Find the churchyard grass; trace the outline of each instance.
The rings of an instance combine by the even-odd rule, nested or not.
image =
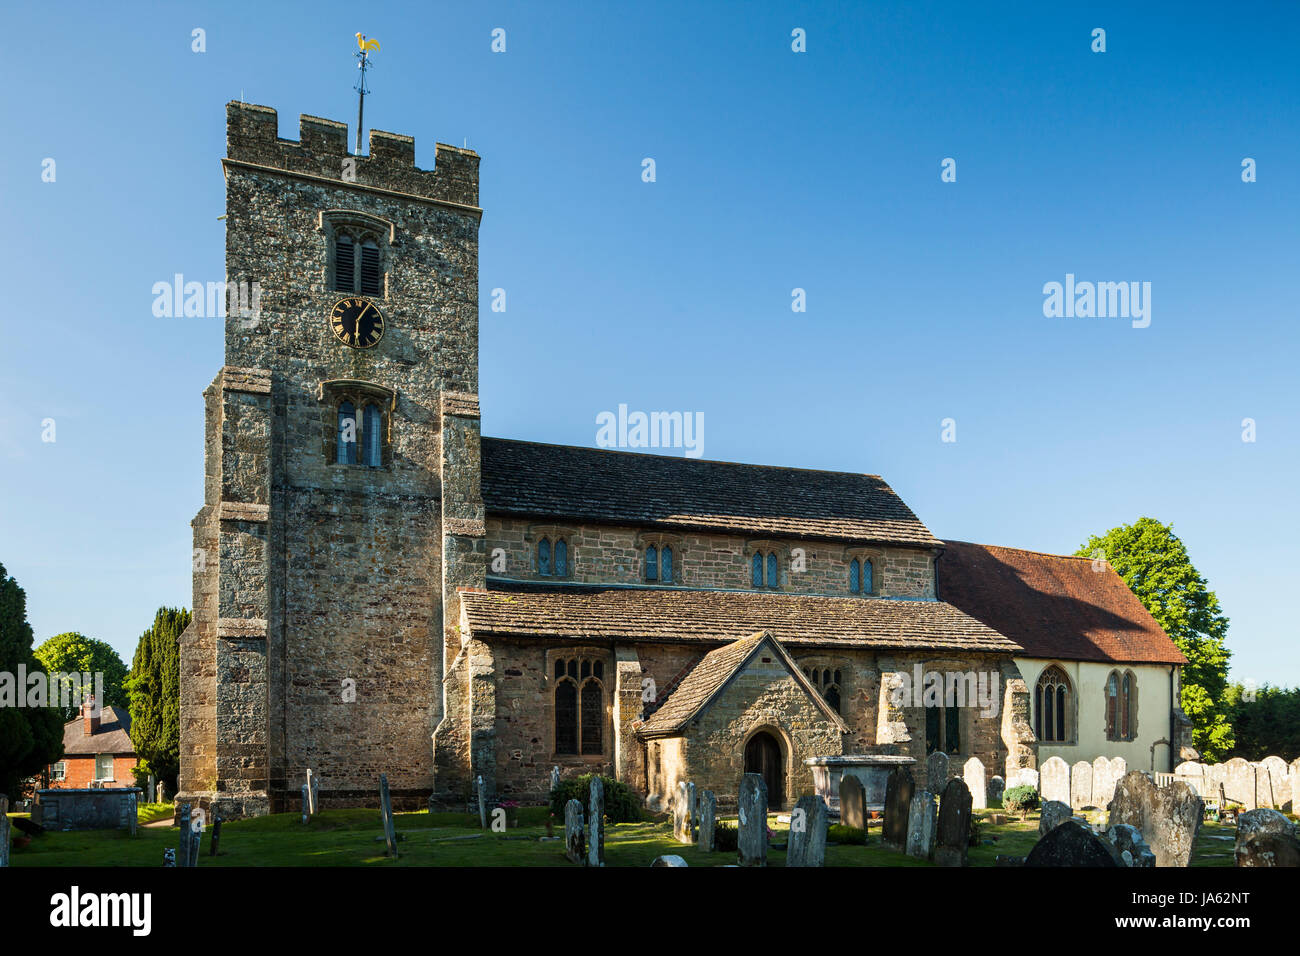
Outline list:
[[[574,866],[563,859],[563,822],[554,831],[562,838],[544,842],[546,807],[521,807],[518,826],[503,833],[480,830],[477,813],[396,813],[400,855],[396,861],[386,858],[378,809],[323,810],[304,827],[297,812],[225,822],[218,856],[209,857],[210,830],[203,835],[199,867],[280,866]],[[177,846],[176,827],[141,827],[134,838],[119,830],[46,833],[12,854],[12,866],[94,867],[99,866],[161,867],[164,848]],[[606,824],[606,865],[644,867],[661,854],[681,855],[690,866],[715,866],[735,862],[735,851],[707,854],[673,839],[671,819],[665,817],[638,823]],[[982,838],[995,842],[969,849],[970,866],[993,866],[996,855],[1025,856],[1037,840],[1038,814],[996,825],[989,822],[990,811],[975,811]],[[853,835],[846,827],[832,826],[826,853],[826,866],[929,866],[933,864],[881,846],[879,826],[871,828],[867,846],[843,842]],[[1208,823],[1201,827],[1192,866],[1231,866],[1234,826]],[[773,844],[787,843],[789,825],[769,816]],[[784,866],[785,850],[769,849],[768,864]]]

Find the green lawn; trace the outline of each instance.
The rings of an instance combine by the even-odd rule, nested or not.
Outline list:
[[[477,817],[466,813],[396,813],[400,856],[396,862],[385,858],[378,810],[325,810],[304,826],[298,813],[224,822],[217,857],[209,856],[211,829],[203,834],[200,866],[573,866],[564,858],[562,840],[544,841],[547,810],[543,806],[520,809],[520,826],[501,834],[479,830]],[[178,829],[140,827],[134,838],[121,831],[88,831],[44,834],[11,854],[12,866],[161,866],[164,848],[177,846]],[[735,862],[735,851],[706,854],[672,839],[670,819],[662,818],[645,822],[606,826],[606,859],[609,866],[647,866],[660,854],[677,854],[691,866],[716,866]],[[997,854],[1025,856],[1037,840],[1037,815],[1032,813],[1024,824],[1012,815],[1004,825],[989,824],[987,812],[976,812],[981,840],[993,841],[970,849],[971,866],[993,866]],[[866,846],[840,842],[827,847],[827,866],[931,866],[881,845],[879,827],[870,829]],[[1232,866],[1233,841],[1214,838],[1234,835],[1234,827],[1207,823],[1201,830],[1192,866]],[[769,818],[776,845],[788,840],[787,826]],[[772,848],[768,856],[769,865],[784,866],[785,851]],[[171,814],[160,805],[141,809],[154,819]],[[844,829],[833,828],[830,840],[843,839]]]

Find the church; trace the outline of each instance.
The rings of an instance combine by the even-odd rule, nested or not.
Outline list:
[[[227,106],[226,282],[259,289],[259,313],[227,317],[224,363],[205,392],[205,501],[194,519],[193,622],[181,638],[180,799],[215,808],[227,817],[292,810],[310,768],[326,806],[375,805],[379,775],[387,774],[395,806],[465,808],[480,780],[491,800],[545,801],[553,766],[566,776],[598,772],[622,781],[656,808],[687,778],[733,804],[742,773],[762,774],[772,807],[788,807],[815,787],[809,759],[861,754],[913,757],[922,785],[927,754],[939,750],[1003,776],[1046,760],[1124,756],[1130,768],[1166,771],[1190,753],[1190,726],[1178,703],[1182,655],[1105,562],[939,540],[880,476],[752,465],[482,437],[478,388],[478,154],[438,143],[432,171],[416,168],[413,138],[372,129],[367,156],[349,154],[347,124],[302,115],[298,141],[279,138],[275,110],[234,101]]]

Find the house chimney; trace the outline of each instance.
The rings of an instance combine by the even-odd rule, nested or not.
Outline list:
[[[92,694],[83,705],[84,735],[89,736],[93,734],[99,729],[101,722],[101,709],[96,706],[94,697]]]

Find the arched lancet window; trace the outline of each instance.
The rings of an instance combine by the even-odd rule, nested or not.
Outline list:
[[[357,428],[355,407],[350,401],[339,404],[338,417],[337,464],[357,464]]]
[[[555,754],[592,756],[603,754],[605,714],[603,682],[604,661],[593,657],[584,656],[558,660],[554,662],[555,698]]]
[[[645,579],[648,581],[657,581],[659,569],[658,552],[657,548],[653,545],[646,547],[645,564]]]
[[[336,236],[335,248],[334,290],[338,291],[355,292],[355,245],[351,236],[345,233],[341,233]]]
[[[854,559],[850,561],[849,574],[849,588],[851,593],[860,593],[861,589],[861,565],[858,559]]]
[[[862,564],[862,570],[861,593],[870,594],[874,593],[873,588],[873,563],[869,560],[864,560]]]
[[[759,588],[763,587],[763,557],[761,553],[755,553],[752,559],[752,587]]]
[[[555,750],[557,754],[578,754],[578,711],[577,686],[572,680],[564,679],[558,683],[555,692]]]
[[[567,550],[567,543],[565,539],[561,538],[555,542],[554,557],[554,561],[555,575],[559,577],[567,577],[567,565],[568,561]]]
[[[382,463],[382,446],[383,442],[382,425],[382,415],[377,404],[367,404],[364,409],[363,420],[363,433],[365,445],[364,464],[370,467],[380,467]]]
[[[538,574],[544,576],[551,576],[551,545],[548,539],[544,538],[538,543],[537,552],[537,562]]]
[[[842,671],[838,669],[832,671],[830,668],[810,667],[804,667],[803,671],[805,675],[832,708],[839,714],[842,701]]]
[[[772,588],[778,587],[779,581],[777,558],[776,553],[769,553],[767,557],[767,587]]]
[[[671,546],[665,545],[662,550],[662,570],[661,579],[663,583],[670,584],[673,582],[673,552]]]
[[[1043,672],[1035,685],[1034,704],[1035,731],[1040,741],[1061,743],[1068,741],[1072,722],[1070,716],[1071,705],[1069,680],[1059,667],[1052,665]]]
[[[1133,677],[1132,672],[1126,672],[1121,683],[1121,690],[1120,727],[1121,739],[1128,740],[1133,739],[1132,726],[1133,698],[1132,699]]]

